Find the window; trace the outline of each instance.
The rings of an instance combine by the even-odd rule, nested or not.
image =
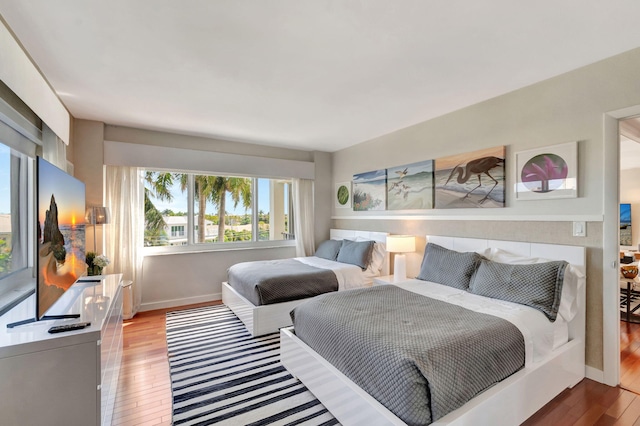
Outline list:
[[[145,246],[168,246],[214,244],[268,241],[294,239],[288,223],[291,213],[291,184],[289,180],[232,176],[226,176],[186,173],[148,169],[145,173]]]
[[[29,175],[28,170],[28,159],[26,155],[19,153],[0,143],[0,279],[6,277],[14,272],[27,268],[28,264],[28,228],[29,224],[27,212]]]

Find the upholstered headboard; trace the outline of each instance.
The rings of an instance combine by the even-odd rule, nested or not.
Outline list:
[[[330,229],[330,238],[334,240],[351,239],[358,237],[379,242],[385,244],[388,233],[367,231],[336,229]],[[389,261],[390,258],[389,253],[386,253],[384,262],[381,271],[381,275],[388,275],[390,270]]]
[[[449,249],[464,252],[473,251],[481,253],[488,248],[498,248],[516,255],[534,258],[542,258],[552,260],[564,260],[577,268],[586,278],[586,247],[511,241],[439,236],[427,236],[427,241]],[[586,314],[586,282],[582,282],[578,295],[578,314],[569,324],[569,334],[571,338],[578,338],[585,339]]]

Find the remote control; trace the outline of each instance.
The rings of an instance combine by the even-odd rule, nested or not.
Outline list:
[[[89,322],[82,322],[78,323],[68,324],[56,326],[51,327],[48,331],[50,333],[58,333],[68,331],[76,330],[85,328],[91,325],[91,323]]]

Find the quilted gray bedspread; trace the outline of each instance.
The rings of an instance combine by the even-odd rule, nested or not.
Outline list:
[[[407,424],[412,425],[426,425],[461,406],[482,391],[522,368],[525,362],[525,340],[518,328],[506,320],[419,295],[392,285],[387,285],[318,296],[296,307],[291,314],[297,336]]]
[[[228,269],[228,284],[255,305],[264,305],[311,297],[321,294],[338,290],[338,279],[333,271],[326,269],[318,268],[305,264],[294,259],[283,259],[279,260],[245,262],[236,264]]]

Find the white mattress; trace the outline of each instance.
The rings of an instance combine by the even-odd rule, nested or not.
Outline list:
[[[559,316],[555,322],[550,322],[544,314],[536,309],[515,303],[480,296],[447,286],[421,280],[414,279],[395,284],[405,290],[457,305],[482,313],[493,315],[509,321],[517,327],[524,336],[526,352],[526,366],[541,361],[555,349],[568,341],[568,324]]]
[[[314,256],[310,256],[308,257],[296,257],[294,259],[308,265],[320,268],[332,270],[336,275],[339,285],[338,290],[344,290],[371,286],[373,277],[369,270],[364,271],[358,266],[325,259]]]

